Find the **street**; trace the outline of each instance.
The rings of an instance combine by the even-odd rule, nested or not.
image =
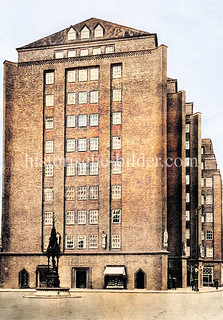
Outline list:
[[[0,320],[7,320],[17,319],[22,320],[54,320],[58,319],[63,320],[67,319],[78,320],[151,320],[155,319],[160,320],[205,320],[218,320],[223,319],[223,291],[198,293],[192,292],[147,293],[143,293],[139,292],[135,293],[121,292],[123,293],[112,292],[72,292],[70,298],[51,299],[43,298],[30,298],[27,296],[33,296],[35,292],[16,292],[0,292]]]

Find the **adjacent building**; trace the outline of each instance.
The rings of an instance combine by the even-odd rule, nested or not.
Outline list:
[[[185,287],[191,284],[195,265],[199,264],[200,285],[207,282],[202,274],[214,266],[214,274],[208,283],[213,285],[213,278],[221,276],[222,255],[221,178],[215,164],[213,172],[202,170],[202,163],[215,155],[208,150],[202,155],[201,122],[201,113],[193,113],[193,103],[187,103],[185,92],[177,90],[177,80],[167,78],[167,49],[165,45],[158,46],[157,35],[94,18],[91,18],[18,49],[18,63],[4,62],[4,163],[1,270],[1,283],[3,287],[40,287],[46,285],[47,263],[46,252],[53,221],[61,238],[61,251],[59,269],[61,286],[77,288],[117,288],[159,290],[166,289],[171,279],[176,276],[178,287]],[[202,200],[210,190],[201,184],[206,174],[213,178],[213,189],[216,193],[212,227],[202,222],[203,213]],[[212,245],[215,259],[206,261],[199,252],[204,247],[208,250]],[[204,242],[202,230],[212,231],[213,238]]]

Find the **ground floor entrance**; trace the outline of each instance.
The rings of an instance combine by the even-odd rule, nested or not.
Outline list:
[[[83,289],[86,288],[90,288],[90,272],[89,268],[86,267],[86,268],[73,267],[72,269],[72,273],[71,286],[73,288],[79,288]]]

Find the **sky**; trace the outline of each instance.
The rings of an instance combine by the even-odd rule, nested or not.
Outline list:
[[[92,17],[99,18],[148,32],[157,33],[159,45],[164,44],[168,46],[168,77],[178,79],[178,89],[186,91],[187,102],[194,102],[194,112],[202,112],[202,137],[212,139],[219,167],[223,173],[223,150],[222,145],[223,123],[222,93],[223,85],[223,73],[223,0],[105,0],[101,1],[93,0],[0,0],[0,10],[1,14],[0,25],[0,134],[0,180],[2,180],[3,128],[3,60],[17,61],[17,52],[15,48],[19,47],[61,30],[67,27]]]

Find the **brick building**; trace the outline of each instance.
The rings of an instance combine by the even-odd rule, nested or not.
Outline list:
[[[4,62],[4,121],[5,125],[4,148],[3,199],[1,273],[1,282],[4,287],[46,286],[47,259],[45,254],[49,240],[54,214],[56,227],[61,237],[61,252],[59,270],[61,285],[76,288],[127,288],[166,289],[168,277],[176,276],[178,287],[188,285],[188,266],[194,262],[198,246],[187,236],[196,237],[196,212],[200,215],[201,185],[201,114],[193,114],[192,104],[186,103],[185,92],[177,92],[177,80],[167,78],[167,49],[165,45],[158,46],[156,35],[97,19],[92,18],[18,49],[18,63]],[[196,159],[196,165],[190,165],[190,158]],[[220,266],[222,257],[218,256]]]

